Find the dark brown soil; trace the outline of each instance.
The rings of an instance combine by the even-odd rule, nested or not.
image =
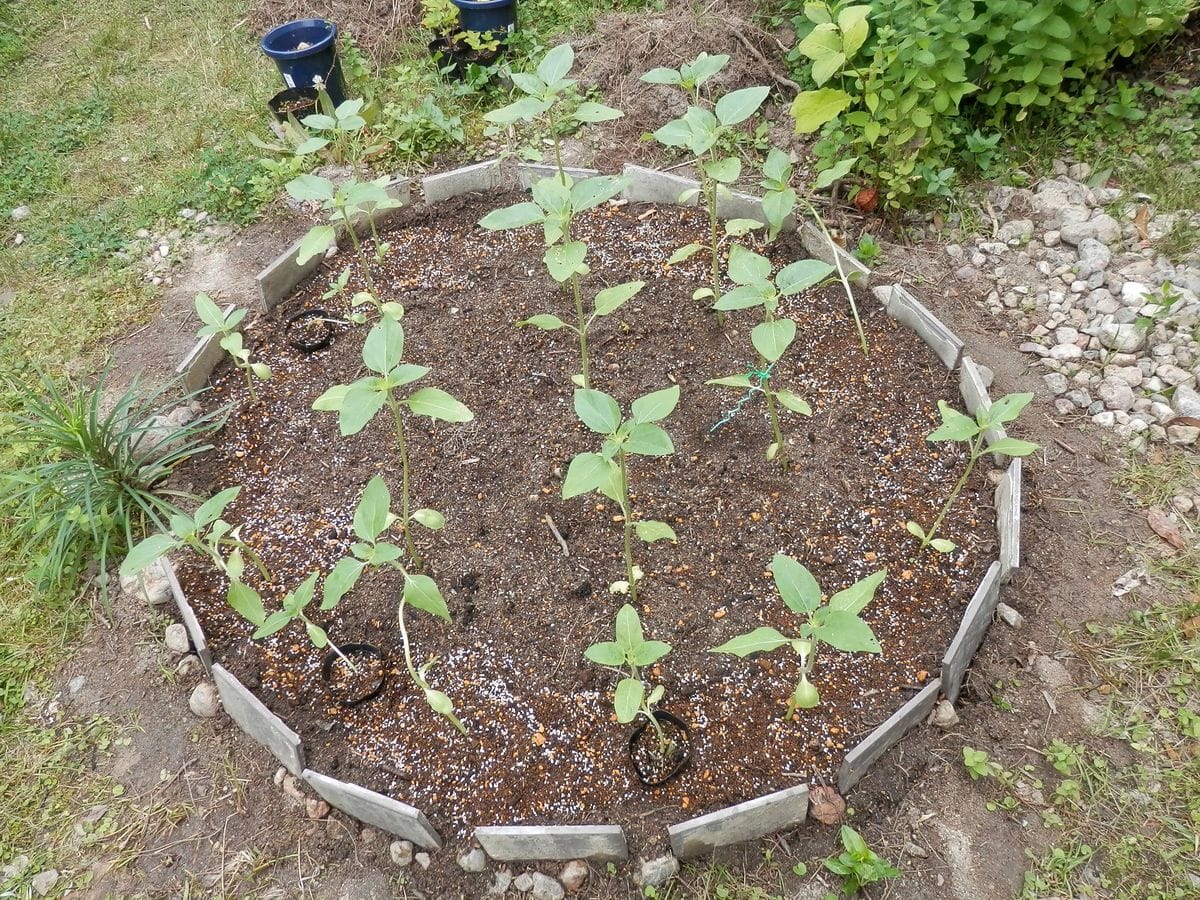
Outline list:
[[[949,449],[923,440],[938,420],[935,401],[958,394],[950,375],[917,339],[877,311],[866,318],[871,356],[858,350],[842,294],[829,287],[787,302],[800,336],[775,376],[810,400],[814,415],[784,422],[794,467],[786,473],[762,458],[770,434],[761,407],[752,405],[714,436],[709,431],[739,395],[702,382],[749,368],[751,314],[737,313],[723,330],[689,298],[703,279],[703,259],[667,268],[669,253],[704,233],[695,211],[635,206],[597,210],[581,220],[578,235],[592,244],[590,289],[638,277],[646,290],[592,334],[595,383],[627,405],[637,395],[678,382],[684,402],[664,424],[678,449],[672,458],[639,461],[631,473],[636,513],[671,521],[681,541],[636,549],[645,576],[639,599],[647,634],[676,648],[650,675],[667,687],[664,706],[692,724],[694,757],[686,772],[663,788],[649,792],[638,784],[626,756],[629,733],[612,719],[613,675],[582,660],[585,646],[608,636],[620,600],[607,586],[623,575],[616,508],[597,497],[560,499],[561,475],[572,455],[597,446],[571,411],[571,380],[578,354],[568,335],[512,327],[538,311],[566,314],[568,302],[544,272],[539,231],[487,233],[474,225],[489,208],[517,199],[501,196],[486,204],[457,201],[405,213],[391,235],[392,254],[375,272],[406,307],[407,359],[433,367],[425,381],[448,390],[476,411],[466,427],[409,420],[415,503],[445,512],[446,530],[418,535],[419,544],[451,607],[452,627],[412,611],[407,617],[417,659],[438,656],[429,681],[452,696],[469,733],[465,738],[426,708],[401,667],[395,618],[400,577],[369,577],[324,623],[336,642],[370,640],[392,659],[389,684],[379,699],[349,710],[332,703],[317,675],[322,656],[296,627],[252,645],[249,626],[225,605],[222,584],[197,564],[184,565],[181,577],[218,656],[304,736],[311,767],[391,794],[419,807],[447,832],[506,822],[618,822],[636,832],[836,772],[844,753],[931,677],[979,577],[995,554],[990,488],[981,472],[963,494],[943,533],[961,547],[951,557],[917,553],[904,521],[931,522],[964,460]],[[310,411],[311,403],[326,387],[358,378],[363,330],[339,324],[332,348],[308,356],[286,345],[283,322],[304,305],[339,313],[338,300],[317,300],[344,263],[336,262],[299,291],[288,310],[252,326],[247,342],[275,372],[251,407],[240,376],[223,368],[214,379],[213,402],[233,400],[236,410],[216,450],[185,474],[200,492],[244,486],[228,516],[262,554],[277,580],[260,587],[270,609],[313,568],[325,572],[349,549],[352,512],[369,477],[382,471],[397,496],[399,469],[388,424],[381,416],[355,438],[339,438],[335,415]],[[749,661],[709,654],[709,648],[764,623],[793,631],[797,624],[776,596],[764,568],[779,550],[799,558],[830,593],[884,566],[890,574],[864,615],[884,645],[881,657],[821,650],[814,679],[824,702],[787,723],[780,716],[796,677],[795,659],[781,653]],[[779,264],[806,254],[783,242],[769,250]],[[550,514],[571,550],[566,557],[545,523]]]

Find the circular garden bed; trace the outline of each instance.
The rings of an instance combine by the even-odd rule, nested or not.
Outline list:
[[[432,368],[424,382],[448,390],[476,414],[466,425],[408,418],[413,505],[443,512],[445,529],[413,531],[421,554],[449,604],[451,625],[410,609],[406,620],[416,663],[437,657],[426,678],[453,699],[466,735],[428,708],[405,670],[396,614],[404,576],[369,571],[330,614],[309,613],[339,645],[369,642],[383,650],[384,689],[366,703],[339,704],[321,679],[324,656],[295,624],[264,640],[225,602],[226,582],[196,558],[177,561],[180,580],[218,659],[302,735],[310,767],[408,802],[451,834],[493,824],[609,822],[641,832],[780,789],[836,777],[844,754],[931,679],[995,551],[995,519],[986,473],[976,471],[942,529],[955,552],[920,551],[904,522],[931,523],[966,463],[961,449],[925,438],[940,423],[937,401],[957,398],[957,379],[914,334],[878,312],[864,316],[870,354],[861,351],[840,284],[786,297],[779,311],[797,322],[797,339],[771,377],[809,402],[812,417],[783,413],[788,468],[764,458],[772,434],[760,398],[730,414],[743,393],[704,381],[754,369],[753,312],[731,312],[723,326],[691,293],[707,279],[703,254],[669,266],[672,251],[707,234],[707,220],[694,209],[630,204],[601,206],[576,219],[576,237],[590,244],[587,293],[630,279],[647,282],[640,294],[590,332],[593,385],[621,403],[678,384],[681,403],[662,424],[676,452],[659,458],[635,457],[629,474],[634,513],[671,524],[679,540],[636,545],[639,614],[647,636],[674,648],[644,675],[666,689],[660,706],[690,725],[694,757],[680,776],[653,790],[641,785],[627,755],[632,727],[615,722],[612,699],[617,674],[583,658],[589,644],[612,639],[614,616],[626,599],[609,588],[625,577],[619,505],[595,493],[562,500],[561,485],[572,456],[599,449],[599,438],[580,424],[571,403],[579,357],[572,334],[515,327],[533,314],[568,314],[572,301],[545,273],[540,228],[489,233],[476,225],[483,214],[515,198],[497,196],[402,211],[384,235],[391,252],[371,270],[383,297],[404,304],[405,360]],[[351,254],[331,259],[281,307],[249,328],[246,343],[274,372],[252,403],[240,372],[224,366],[213,376],[209,403],[234,405],[216,449],[179,471],[198,494],[242,486],[225,515],[270,568],[272,581],[245,575],[272,611],[287,591],[351,553],[353,515],[369,479],[381,474],[398,498],[401,474],[390,418],[381,414],[355,437],[340,437],[337,414],[311,409],[318,395],[364,375],[361,352],[367,328],[343,322],[350,296],[365,285]],[[822,702],[783,717],[800,669],[791,650],[740,659],[710,650],[762,625],[795,635],[799,621],[781,601],[767,569],[780,551],[806,565],[828,595],[882,569],[887,574],[863,615],[882,645],[881,655],[820,649],[812,678]],[[294,315],[319,307],[333,331],[328,347],[296,348]],[[749,244],[779,267],[808,255],[792,234],[768,246]],[[321,299],[347,264],[348,291]]]

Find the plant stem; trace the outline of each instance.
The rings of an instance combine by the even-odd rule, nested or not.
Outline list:
[[[710,229],[711,275],[713,296],[712,301],[714,305],[721,299],[721,287],[719,241],[717,210],[717,182],[705,176],[702,159],[698,168],[700,175],[701,191],[706,200]],[[716,310],[716,323],[722,327],[725,323],[725,316],[723,311]]]
[[[252,404],[258,404],[258,397],[253,385],[253,378],[252,373],[249,367],[243,368],[248,390]]]
[[[380,299],[377,293],[376,288],[365,253],[352,220],[346,213],[345,207],[341,205],[339,209],[347,226],[347,230],[351,238],[364,280],[372,296],[378,304]]]
[[[355,675],[360,674],[358,668],[326,634],[326,639],[329,647],[347,666]],[[303,620],[308,624],[308,619]]]
[[[774,441],[777,446],[776,460],[782,468],[786,469],[788,464],[775,398],[768,382],[764,383],[763,390],[770,419]],[[766,360],[760,357],[762,365],[766,365]]]
[[[405,664],[407,671],[414,682],[424,690],[427,686],[417,671],[412,660],[410,642],[404,618],[405,601],[402,596],[399,604],[398,613],[398,621]]]
[[[631,603],[637,604],[637,589],[633,571],[632,540],[633,524],[627,470],[627,455],[623,447],[618,452],[621,479],[622,483],[624,540],[623,541],[627,580],[629,585],[629,595]]]
[[[571,277],[571,283],[577,318],[577,331],[579,340],[583,382],[583,386],[586,390],[591,388],[589,366],[589,361],[587,339],[587,324],[578,275],[574,273]]]
[[[981,432],[972,439],[968,463],[952,490],[947,500],[924,537],[920,546],[921,550],[925,549],[934,538],[945,517],[948,513],[964,486],[980,456],[980,451],[985,435]]]
[[[848,276],[845,272],[840,255],[837,251],[837,247],[831,235],[823,221],[806,197],[798,197],[822,232],[831,249],[837,274],[849,303],[861,347],[865,357],[869,354],[868,343]]]
[[[406,550],[415,568],[422,569],[422,561],[415,547],[411,532],[410,513],[410,470],[402,415],[398,404],[389,393],[387,402],[393,414],[395,425],[395,432],[401,464],[402,477],[401,498],[402,511],[401,518],[403,525]]]
[[[566,175],[561,155],[560,142],[557,132],[553,109],[553,104],[547,111],[547,117],[555,164],[558,170],[560,183],[566,185]]]

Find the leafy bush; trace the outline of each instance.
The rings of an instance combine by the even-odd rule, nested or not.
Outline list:
[[[793,108],[798,132],[822,132],[815,150],[824,169],[832,168],[842,153],[858,155],[857,171],[880,186],[887,206],[897,206],[913,196],[947,194],[955,176],[955,162],[964,146],[976,157],[989,139],[976,128],[992,129],[1066,106],[1078,108],[1088,95],[1086,80],[1180,26],[1195,0],[887,0],[855,5],[787,0],[775,6],[779,15],[796,23],[799,38],[793,55],[817,89],[800,93]]]
[[[159,442],[161,424],[157,419],[188,397],[180,397],[173,382],[143,397],[137,380],[115,400],[108,396],[105,371],[92,388],[65,387],[40,372],[40,390],[32,390],[8,377],[8,393],[20,398],[18,408],[0,417],[0,431],[15,445],[23,460],[0,479],[0,508],[10,514],[15,536],[36,564],[39,588],[47,589],[81,575],[88,561],[94,559],[99,565],[99,581],[107,604],[107,571],[110,559],[134,544],[134,538],[150,524],[165,530],[165,520],[178,511],[171,499],[189,496],[158,486],[178,463],[211,447],[202,441],[223,423],[220,412],[202,416],[173,431],[170,440]]]
[[[432,157],[435,153],[463,143],[465,138],[461,116],[448,114],[435,102],[432,96],[426,96],[416,108],[408,108],[398,105],[388,105],[384,111],[388,132],[393,140],[393,151],[402,159],[408,161],[424,161]]]

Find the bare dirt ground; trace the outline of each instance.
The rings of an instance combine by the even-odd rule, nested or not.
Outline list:
[[[1043,384],[1015,348],[1018,339],[973,305],[975,298],[947,279],[935,247],[887,247],[887,269],[902,277],[964,338],[969,354],[995,372],[994,392],[1031,391],[1037,396],[1019,431],[1045,448],[1026,462],[1023,566],[1002,599],[1025,616],[1023,627],[992,626],[957,707],[961,722],[948,731],[920,727],[890,752],[848,797],[853,823],[876,850],[903,869],[903,878],[868,890],[866,896],[942,900],[1011,896],[1019,890],[1027,852],[1044,846],[1046,832],[1029,812],[987,812],[992,787],[972,782],[962,766],[962,746],[1027,753],[1029,763],[1051,738],[1085,742],[1099,706],[1070,639],[1088,620],[1124,614],[1125,604],[1112,598],[1112,581],[1133,564],[1128,547],[1151,536],[1112,483],[1119,461],[1090,426],[1080,429],[1056,419]],[[199,673],[180,675],[161,638],[165,616],[124,597],[114,626],[95,625],[60,672],[63,705],[75,713],[100,713],[128,721],[130,743],[95,765],[125,785],[138,820],[126,847],[96,869],[90,897],[483,897],[495,872],[467,876],[456,867],[454,846],[434,855],[430,867],[397,867],[389,858],[389,838],[336,813],[312,820],[323,811],[275,779],[277,766],[266,751],[251,742],[224,716],[198,720],[186,706]],[[256,306],[253,275],[303,228],[278,218],[197,252],[177,275],[154,322],[117,344],[119,366],[165,373],[192,340],[191,296],[203,289],[221,301]],[[629,113],[623,131],[595,155],[601,168],[613,169],[623,158],[649,159],[637,135],[662,122],[667,111],[635,81],[615,75],[690,59],[699,43],[668,16],[648,24],[640,17],[636,39],[622,40],[632,22],[605,18],[595,35],[596,47],[622,46],[621,55],[602,66],[586,42],[579,43],[584,79],[600,85]],[[820,897],[833,882],[790,875],[791,863],[804,859],[812,870],[835,849],[838,829],[811,822],[798,830],[717,854],[744,882],[761,886],[767,896]],[[764,79],[764,67],[731,32],[719,28],[702,46],[736,54],[729,87]],[[595,867],[581,897],[636,897],[627,863],[611,874]],[[702,872],[685,872],[677,897],[707,896]],[[635,847],[633,852],[653,855],[661,847]]]

